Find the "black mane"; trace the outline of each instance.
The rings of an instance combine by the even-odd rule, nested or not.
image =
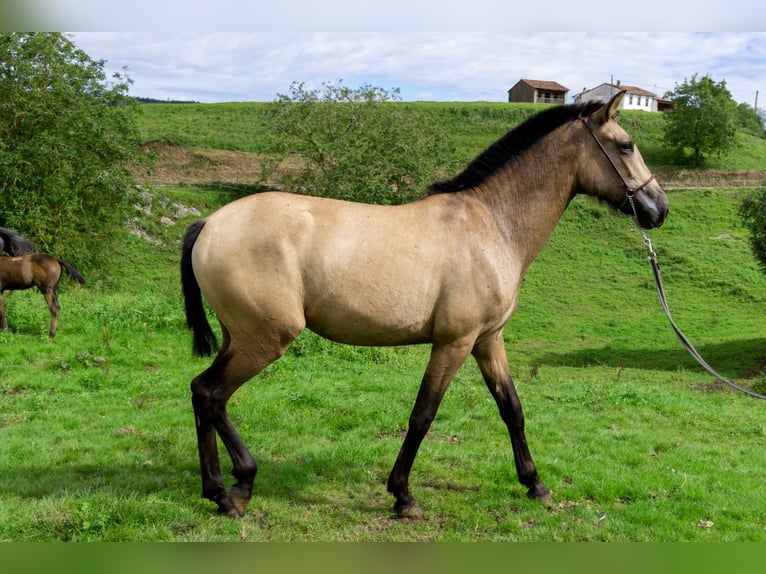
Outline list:
[[[11,256],[20,256],[37,252],[36,246],[29,240],[21,236],[14,230],[2,227],[0,227],[0,254],[5,253]]]
[[[438,181],[430,185],[427,190],[428,195],[453,192],[471,188],[480,184],[523,153],[543,137],[559,127],[580,117],[587,117],[604,104],[595,100],[588,103],[556,106],[536,114],[509,132],[491,145],[471,162],[461,173],[449,180]]]

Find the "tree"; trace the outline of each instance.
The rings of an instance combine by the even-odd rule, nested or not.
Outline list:
[[[745,197],[740,206],[740,214],[745,225],[751,231],[750,242],[753,253],[761,265],[763,271],[766,273],[766,188],[762,188]]]
[[[691,79],[675,87],[674,91],[666,93],[664,96],[673,100],[674,110],[666,115],[667,121],[665,132],[665,139],[669,145],[684,155],[687,149],[691,150],[692,163],[696,168],[701,165],[706,154],[724,155],[737,145],[737,127],[738,123],[737,106],[723,81],[717,83],[707,75],[698,80],[696,73]]]
[[[130,81],[125,74],[115,74],[108,83],[103,70],[104,61],[95,62],[73,44],[67,35],[57,33],[1,33],[0,38],[0,225],[14,228],[30,236],[41,249],[84,264],[93,262],[122,225],[134,180],[127,167],[141,159],[137,121],[138,106],[128,95]]]
[[[448,139],[442,129],[426,115],[413,110],[406,111],[396,103],[399,99],[399,92],[365,84],[354,90],[339,83],[323,83],[323,90],[310,90],[301,82],[292,82],[289,95],[280,94],[267,111],[271,129],[282,154],[299,154],[298,168],[291,173],[282,173],[280,181],[284,186],[299,192],[362,202],[391,204],[400,203],[422,196],[426,184],[438,178],[439,172],[449,161],[451,151],[448,146]],[[279,163],[285,156],[276,158]]]
[[[737,107],[737,112],[739,127],[751,134],[762,139],[766,137],[766,126],[764,123],[764,119],[760,113],[754,108],[745,103],[740,103]]]

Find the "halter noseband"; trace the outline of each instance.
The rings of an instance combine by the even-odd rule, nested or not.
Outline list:
[[[626,200],[631,198],[646,187],[651,182],[655,179],[655,175],[653,174],[639,186],[634,188],[629,185],[627,181],[623,176],[614,161],[609,154],[604,146],[599,139],[586,117],[580,117],[581,122],[585,125],[597,144],[604,154],[617,175],[622,182],[624,190],[626,194]]]

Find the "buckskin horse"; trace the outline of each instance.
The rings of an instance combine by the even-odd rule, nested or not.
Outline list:
[[[10,256],[0,256],[0,327],[4,330],[9,329],[2,295],[4,291],[21,290],[36,287],[43,294],[49,309],[51,317],[49,335],[52,339],[56,335],[60,306],[57,289],[64,269],[77,283],[84,284],[85,280],[79,272],[68,263],[51,255],[39,253],[34,253],[16,257]]]
[[[386,484],[395,499],[394,510],[399,517],[421,518],[423,511],[410,491],[408,474],[452,377],[470,354],[474,357],[509,433],[518,477],[530,498],[551,502],[550,491],[539,478],[527,444],[521,404],[512,381],[503,340],[503,330],[514,311],[522,279],[576,193],[594,196],[636,219],[645,229],[660,226],[668,214],[668,200],[632,140],[615,119],[624,91],[608,101],[551,107],[538,113],[495,142],[452,179],[432,184],[424,198],[398,206],[370,205],[273,191],[241,198],[189,226],[182,245],[181,272],[187,322],[193,333],[193,352],[210,356],[218,344],[203,309],[203,295],[219,320],[223,340],[211,365],[190,382],[202,480],[202,496],[215,502],[220,512],[235,517],[245,514],[258,466],[227,414],[226,403],[239,387],[280,357],[305,327],[335,342],[357,345],[402,345],[431,343],[431,353],[409,420],[407,433]],[[232,460],[235,484],[226,490],[220,468],[216,435],[220,437]]]

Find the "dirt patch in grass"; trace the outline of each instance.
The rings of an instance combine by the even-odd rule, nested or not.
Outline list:
[[[136,172],[137,176],[152,185],[181,185],[232,184],[252,186],[257,185],[276,185],[276,177],[264,178],[263,172],[264,164],[263,157],[258,154],[238,151],[212,149],[196,150],[163,142],[154,142],[145,145],[144,149],[150,152],[154,157],[154,168],[149,172]],[[297,158],[289,158],[279,164],[277,173],[296,170],[300,164]]]
[[[766,171],[754,170],[735,170],[731,171],[719,170],[702,170],[674,169],[663,168],[654,171],[663,188],[668,190],[677,189],[730,188],[745,188],[766,187]]]
[[[199,185],[227,183],[241,185],[262,185],[277,186],[277,180],[274,176],[267,178],[265,182],[263,172],[264,163],[262,155],[245,152],[213,149],[195,150],[165,142],[151,142],[143,146],[155,156],[155,169],[150,173],[136,173],[153,185]],[[655,171],[657,178],[665,189],[740,188],[766,187],[766,171],[752,170],[727,171],[721,170],[695,170],[662,168]],[[278,167],[277,173],[297,170],[300,165],[299,158],[293,157],[282,162]]]
[[[140,177],[146,178],[153,185],[175,185],[179,184],[198,185],[214,182],[221,182],[245,184],[254,184],[260,181],[261,177],[262,164],[256,155],[242,152],[219,150],[208,150],[194,151],[184,147],[165,143],[151,143],[144,147],[154,156],[154,168],[151,172],[136,174]]]

